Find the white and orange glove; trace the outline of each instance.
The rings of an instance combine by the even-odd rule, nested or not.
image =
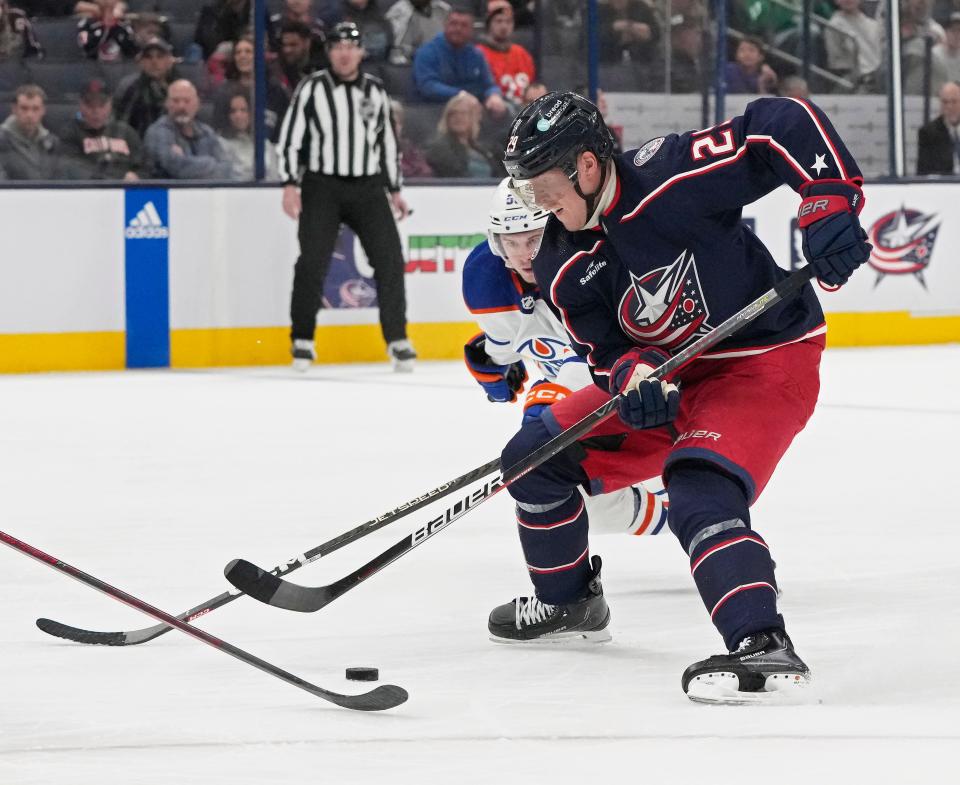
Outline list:
[[[524,403],[524,409],[522,421],[523,426],[538,419],[546,408],[570,395],[571,391],[566,387],[544,379],[536,382],[532,385]]]

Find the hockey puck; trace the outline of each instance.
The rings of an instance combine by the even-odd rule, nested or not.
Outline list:
[[[379,669],[372,667],[350,667],[346,669],[346,677],[348,680],[363,681],[377,681],[379,678]]]

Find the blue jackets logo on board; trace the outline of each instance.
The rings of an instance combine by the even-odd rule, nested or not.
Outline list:
[[[930,263],[940,224],[937,214],[925,214],[920,211],[901,206],[899,210],[888,212],[872,224],[868,231],[868,238],[874,247],[868,263],[877,273],[875,287],[888,275],[914,275],[920,284],[926,289],[923,273]]]

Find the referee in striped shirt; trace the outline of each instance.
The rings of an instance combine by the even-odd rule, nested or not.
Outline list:
[[[291,306],[293,362],[296,369],[305,371],[315,358],[314,336],[318,311],[322,305],[322,291],[341,222],[355,232],[372,266],[377,287],[381,326],[389,357],[397,371],[412,371],[416,355],[406,335],[404,264],[394,213],[402,220],[409,212],[402,196],[398,146],[391,118],[389,96],[379,80],[359,70],[364,54],[360,31],[354,23],[339,23],[328,36],[326,45],[331,66],[305,78],[298,86],[283,121],[278,146],[280,176],[284,179],[283,211],[299,223],[300,254],[295,266]]]

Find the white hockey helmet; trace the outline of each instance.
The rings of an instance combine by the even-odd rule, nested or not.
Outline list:
[[[503,179],[497,187],[490,210],[488,228],[488,244],[492,252],[504,259],[507,256],[498,237],[503,234],[515,234],[540,229],[546,225],[550,212],[540,209],[530,209],[517,198],[509,187],[510,177]]]

